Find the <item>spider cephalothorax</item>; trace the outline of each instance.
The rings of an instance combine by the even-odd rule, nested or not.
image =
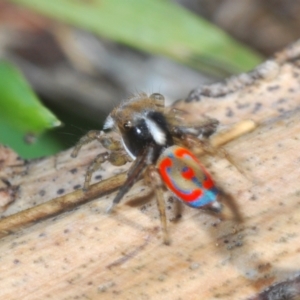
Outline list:
[[[153,157],[149,158],[149,163],[154,163],[163,149],[170,146],[174,143],[166,118],[163,113],[164,111],[164,99],[162,95],[158,94],[153,94],[148,97],[142,93],[139,97],[134,97],[115,108],[108,117],[104,125],[104,129],[117,129],[120,133],[123,146],[132,159],[135,159],[142,154],[143,150],[150,147],[153,148]]]
[[[201,136],[206,138],[216,131],[218,121],[200,115],[198,124],[190,124],[185,118],[185,112],[165,107],[164,102],[164,97],[160,94],[155,93],[148,96],[142,93],[123,102],[113,110],[107,118],[104,125],[104,130],[115,130],[120,133],[121,145],[116,141],[107,141],[104,133],[96,131],[89,132],[87,136],[83,137],[73,151],[75,157],[82,145],[96,138],[107,148],[113,152],[98,155],[86,175],[85,188],[88,188],[91,175],[106,159],[116,165],[120,165],[131,159],[135,161],[128,172],[128,178],[119,191],[108,210],[109,212],[118,203],[137,180],[144,174],[155,191],[164,231],[164,241],[168,244],[164,203],[162,190],[165,186],[174,194],[177,199],[192,207],[199,208],[207,208],[220,212],[221,206],[217,199],[219,194],[209,174],[200,163],[197,158],[188,148],[201,144],[197,137]],[[123,149],[127,152],[127,158],[121,159],[112,153]]]

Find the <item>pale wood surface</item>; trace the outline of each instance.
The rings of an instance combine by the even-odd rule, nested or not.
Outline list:
[[[229,217],[223,220],[194,209],[184,208],[179,222],[170,222],[169,227],[172,243],[166,247],[162,242],[159,220],[155,202],[149,196],[149,190],[140,182],[134,187],[112,216],[105,213],[115,194],[109,194],[72,210],[22,229],[2,238],[0,244],[0,299],[247,299],[273,283],[283,281],[299,272],[300,260],[299,226],[300,222],[300,190],[299,186],[300,172],[300,130],[298,56],[299,45],[295,44],[294,48],[285,50],[272,62],[274,67],[265,77],[259,76],[248,84],[231,86],[231,81],[224,86],[231,87],[223,97],[203,98],[200,102],[176,103],[195,115],[204,113],[215,117],[225,124],[251,117],[261,124],[256,130],[228,144],[225,148],[238,166],[239,171],[225,159],[206,157],[202,160],[212,173],[217,184],[233,198],[243,216],[243,223],[237,224]],[[14,167],[8,165],[23,164],[6,149],[0,150],[2,155],[0,177],[9,180],[17,194],[13,203],[3,212],[3,216],[8,216],[72,191],[83,183],[83,176],[89,162],[102,149],[96,142],[83,149],[78,158],[70,159],[70,151],[22,166]],[[114,174],[123,172],[128,166],[113,168],[106,162],[104,170],[96,173],[107,179]],[[1,191],[4,204],[12,198],[11,189],[3,185]],[[172,219],[173,203],[168,202],[169,218]],[[1,234],[4,235],[3,222],[11,217],[0,221]],[[138,197],[143,201],[132,200]],[[148,203],[143,198],[150,198]]]

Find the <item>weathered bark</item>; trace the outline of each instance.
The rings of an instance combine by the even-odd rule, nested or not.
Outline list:
[[[233,141],[225,147],[234,164],[218,157],[203,157],[204,164],[209,168],[216,182],[236,204],[243,217],[242,223],[236,223],[230,216],[224,219],[190,208],[183,208],[182,217],[178,222],[169,222],[169,230],[172,242],[168,247],[162,243],[158,213],[148,188],[141,182],[137,183],[111,216],[104,212],[116,194],[110,193],[70,211],[15,231],[19,226],[69,207],[75,204],[69,202],[75,198],[82,202],[95,195],[94,186],[87,196],[77,189],[83,184],[85,170],[91,159],[103,149],[95,142],[84,148],[77,159],[70,159],[70,150],[58,155],[22,165],[7,149],[3,149],[0,173],[3,183],[0,196],[4,199],[4,205],[15,196],[14,200],[3,213],[4,218],[0,221],[1,238],[1,276],[0,291],[1,299],[213,299],[268,299],[266,294],[257,295],[261,290],[277,282],[283,282],[299,273],[300,257],[299,226],[300,222],[300,153],[300,110],[300,86],[299,73],[300,46],[299,42],[277,54],[274,59],[251,74],[232,79],[222,85],[216,85],[196,90],[186,100],[174,104],[189,112],[190,118],[205,114],[216,118],[225,125],[245,119],[253,119],[260,125],[256,130]],[[124,181],[125,175],[112,176],[127,170],[129,166],[114,168],[106,162],[103,167],[94,177],[101,176],[109,193]],[[297,293],[299,278],[272,289],[274,293]],[[173,201],[168,197],[169,218],[172,219]],[[51,200],[46,206],[36,206]],[[68,196],[52,201],[63,194]],[[11,231],[15,232],[6,236]]]

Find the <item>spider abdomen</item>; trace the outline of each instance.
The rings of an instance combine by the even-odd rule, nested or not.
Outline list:
[[[218,199],[219,192],[207,170],[201,164],[194,154],[187,149],[179,146],[174,145],[164,150],[157,163],[158,170],[166,187],[180,200],[187,205],[196,208],[202,208],[206,206],[211,206],[217,209],[220,205],[217,199]]]

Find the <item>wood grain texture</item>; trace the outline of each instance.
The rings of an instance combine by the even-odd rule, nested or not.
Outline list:
[[[299,226],[300,222],[300,127],[298,62],[299,42],[292,47],[285,49],[272,60],[274,68],[264,76],[248,75],[253,79],[232,88],[232,80],[222,85],[224,91],[217,96],[215,86],[205,89],[210,96],[197,101],[195,97],[175,104],[194,114],[205,114],[215,117],[225,124],[248,118],[255,119],[260,125],[256,130],[229,143],[225,148],[239,169],[223,158],[213,157],[203,157],[203,162],[213,175],[216,182],[236,203],[243,217],[243,223],[235,223],[227,210],[224,219],[184,206],[181,220],[168,222],[172,243],[166,247],[162,242],[158,212],[149,190],[141,181],[137,183],[111,216],[104,212],[116,194],[110,193],[100,198],[18,231],[2,238],[0,242],[0,299],[250,299],[274,299],[258,293],[276,282],[282,282],[299,274],[300,258]],[[84,147],[78,158],[70,159],[70,150],[56,156],[24,164],[6,149],[2,149],[3,157],[1,164],[0,177],[9,183],[0,187],[7,199],[15,200],[2,214],[8,219],[15,213],[77,190],[83,183],[84,172],[91,159],[103,150],[96,142]],[[94,177],[104,179],[126,171],[128,166],[114,168],[105,162],[104,170],[99,170]],[[175,203],[166,192],[169,219],[172,220]],[[15,197],[9,192],[13,189],[18,192]]]

